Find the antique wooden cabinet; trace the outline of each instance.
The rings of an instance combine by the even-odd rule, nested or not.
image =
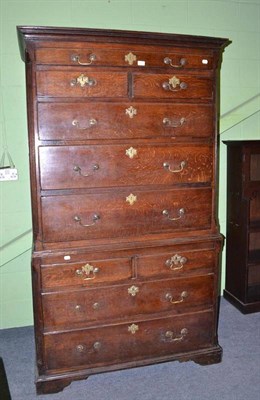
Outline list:
[[[246,313],[260,311],[260,141],[253,140],[251,141],[227,141],[223,142],[227,145],[227,232],[226,255],[226,281],[224,293],[224,297],[237,307],[241,312]]]
[[[219,75],[222,51],[229,42],[225,39],[139,32],[41,27],[17,27],[21,54],[26,66],[34,243],[32,266],[36,345],[38,374],[36,383],[38,394],[59,391],[73,380],[85,378],[94,373],[172,360],[192,360],[203,365],[220,362],[222,352],[217,335],[219,273],[218,260],[222,242],[216,215],[217,179],[217,150]]]

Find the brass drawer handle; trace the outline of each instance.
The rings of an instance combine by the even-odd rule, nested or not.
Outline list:
[[[88,57],[88,58],[90,61],[85,63],[80,61],[80,57],[82,56],[76,54],[74,55],[72,55],[71,58],[72,61],[84,66],[91,65],[96,59],[96,55],[94,54],[90,54]]]
[[[80,125],[79,121],[75,119],[75,120],[72,121],[72,126],[73,126],[80,130],[85,130],[90,128],[96,125],[97,124],[97,120],[92,118],[93,119],[89,119],[88,124],[87,126],[80,126]]]
[[[166,216],[167,216],[168,219],[172,221],[175,221],[180,219],[184,216],[185,212],[185,210],[186,209],[182,208],[180,210],[179,208],[178,214],[179,212],[179,216],[177,217],[170,218],[169,213],[168,209],[167,211],[166,209],[162,211],[162,214]]]
[[[80,344],[76,346],[76,351],[80,353],[84,352],[85,350],[86,352],[86,348],[85,345]]]
[[[165,296],[166,300],[167,300],[172,304],[178,304],[183,302],[185,298],[189,297],[188,296],[188,293],[185,291],[183,291],[180,296],[180,299],[178,300],[173,300],[173,296],[169,293],[168,292]]]
[[[93,223],[89,224],[83,224],[81,220],[81,217],[77,215],[75,216],[74,217],[74,221],[80,223],[78,224],[82,226],[83,227],[90,227],[96,224],[96,223],[100,218],[100,216],[96,214],[94,214],[92,219],[93,221]]]
[[[98,341],[94,343],[93,346],[94,350],[98,350],[96,351],[100,350],[101,346],[101,342],[98,342]]]
[[[186,121],[184,117],[183,117],[178,120],[176,119],[172,119],[172,120],[166,117],[164,117],[162,122],[163,122],[164,127],[174,128],[181,127],[185,122]]]
[[[76,346],[76,351],[80,353],[85,352],[87,350],[85,345],[81,344],[80,344]],[[97,343],[96,341],[93,345],[94,350],[98,351],[98,349],[99,351],[101,347],[101,343],[97,341]]]
[[[169,259],[167,261],[166,259],[165,266],[170,268],[173,271],[183,269],[184,265],[187,261],[187,258],[179,255],[177,254],[176,254]]]
[[[175,65],[177,64],[172,64],[172,59],[168,57],[165,57],[163,61],[164,61],[164,64],[169,65],[174,68],[183,68],[186,64],[187,60],[184,58],[180,58],[179,63],[179,64]]]
[[[95,86],[97,83],[98,82],[94,79],[84,75],[85,74],[82,74],[77,77],[78,78],[73,79],[70,81],[70,85],[73,87],[78,85],[82,87],[82,88],[86,86]]]
[[[175,76],[171,77],[168,82],[163,82],[162,86],[164,90],[169,91],[175,92],[178,91],[187,89],[188,86],[187,83],[179,81],[181,80]]]
[[[184,340],[185,336],[189,333],[188,332],[187,328],[183,328],[181,331],[179,336],[174,336],[174,333],[171,331],[167,331],[165,334],[165,338],[170,342],[176,342]]]
[[[75,273],[78,276],[84,278],[83,280],[90,280],[95,279],[96,275],[99,271],[99,268],[94,266],[87,263],[87,264],[83,266],[79,269],[76,270]]]
[[[182,172],[185,166],[186,166],[186,162],[183,160],[182,162],[181,160],[180,167],[176,169],[171,169],[170,164],[168,162],[164,162],[163,165],[164,169],[166,169],[171,172],[173,173],[177,173]]]
[[[77,172],[78,174],[79,172],[79,175],[86,177],[90,176],[90,174],[83,174],[82,171],[81,167],[77,165],[76,165],[73,167],[73,171]],[[92,169],[94,170],[92,171],[97,171],[99,169],[99,165],[98,164],[94,164]]]

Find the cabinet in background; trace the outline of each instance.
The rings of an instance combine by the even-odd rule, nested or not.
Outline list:
[[[227,145],[227,223],[226,258],[226,283],[224,293],[224,297],[228,300],[244,313],[248,313],[260,311],[260,141],[227,141],[223,142]]]

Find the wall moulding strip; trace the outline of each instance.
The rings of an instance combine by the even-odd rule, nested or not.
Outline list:
[[[0,247],[0,267],[2,267],[12,260],[18,257],[28,251],[31,251],[32,245],[32,231],[33,230],[29,229],[24,232],[7,243]]]
[[[245,101],[222,115],[221,114],[220,123],[220,134],[224,133],[233,127],[237,125],[256,114],[260,111],[260,93],[259,93]]]

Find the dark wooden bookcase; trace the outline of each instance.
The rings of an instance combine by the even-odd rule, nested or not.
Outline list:
[[[223,142],[227,145],[227,220],[226,253],[226,283],[224,293],[224,297],[228,300],[244,313],[248,313],[260,311],[260,140],[254,140],[250,141],[227,141]]]

